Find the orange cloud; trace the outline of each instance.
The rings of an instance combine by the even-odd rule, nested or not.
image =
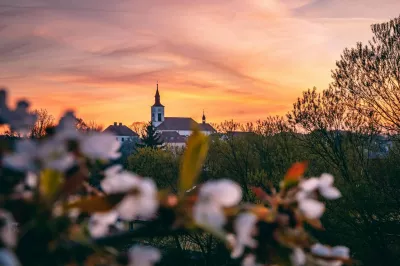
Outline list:
[[[285,114],[301,91],[314,86],[325,88],[330,83],[330,71],[344,48],[369,39],[371,35],[369,25],[378,21],[388,20],[400,6],[396,0],[373,1],[369,0],[339,1],[317,0],[300,0],[234,1],[210,0],[194,1],[178,0],[114,1],[100,0],[64,1],[62,5],[49,1],[6,0],[2,12],[0,50],[0,83],[9,86],[13,100],[24,96],[31,100],[34,108],[45,108],[58,117],[66,107],[75,109],[80,117],[106,124],[118,121],[129,125],[134,121],[145,121],[150,119],[149,107],[153,102],[155,83],[159,80],[163,103],[168,116],[190,116],[199,120],[204,108],[210,123],[232,118],[239,121],[250,121],[270,115]],[[17,8],[24,5],[30,8]]]

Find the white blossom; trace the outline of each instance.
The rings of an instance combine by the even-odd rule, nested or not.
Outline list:
[[[333,186],[334,179],[332,175],[328,174],[324,173],[326,174],[322,174],[320,178],[316,178],[314,177],[304,181],[300,183],[300,188],[305,192],[310,193],[318,189],[319,193],[324,197],[331,200],[336,199],[341,197],[341,193],[340,192],[337,188]]]
[[[311,253],[317,256],[322,257],[331,258],[344,259],[348,259],[349,257],[349,250],[347,247],[343,246],[330,247],[317,243],[318,244],[314,244],[311,248]],[[318,265],[334,266],[338,266],[342,265],[342,261],[338,260],[323,260],[319,258],[317,261],[318,261]]]
[[[8,212],[4,210],[0,210],[0,220],[3,220],[2,225],[0,229],[0,238],[2,243],[6,246],[11,248],[15,246],[17,242],[17,237],[16,230],[15,226],[16,224],[11,214]]]
[[[325,210],[325,205],[317,200],[309,198],[306,198],[299,201],[299,208],[304,215],[309,219],[316,219],[320,218],[323,214]]]
[[[30,140],[19,140],[16,144],[14,153],[5,155],[3,161],[4,166],[14,169],[21,170],[23,171],[28,170],[35,169],[35,163],[34,161],[37,149],[36,143]]]
[[[37,186],[38,182],[38,177],[35,173],[31,172],[27,172],[25,179],[25,181],[26,185],[30,188],[35,188]]]
[[[258,219],[256,215],[249,213],[243,213],[238,215],[234,222],[234,229],[236,236],[234,247],[231,255],[233,258],[237,258],[241,256],[244,252],[244,248],[247,247],[253,248],[257,247],[257,241],[253,238],[255,233],[255,227]]]
[[[89,221],[88,228],[91,236],[94,237],[101,237],[107,235],[109,232],[110,226],[117,222],[118,217],[118,213],[114,211],[109,211],[111,212],[103,213],[96,213],[91,216]]]
[[[80,143],[80,148],[82,153],[86,156],[91,159],[98,159],[103,160],[116,159],[120,157],[120,153],[118,151],[120,147],[120,143],[116,139],[114,135],[106,133],[91,133],[83,138]]]
[[[291,261],[293,266],[300,266],[305,265],[306,261],[306,256],[304,252],[301,248],[295,248],[294,247],[293,252],[290,257]]]
[[[161,254],[159,250],[153,247],[136,245],[130,249],[128,254],[129,258],[129,262],[128,266],[151,266],[153,265],[161,259]]]
[[[30,128],[32,128],[36,121],[37,117],[36,115],[28,112],[29,104],[27,101],[22,100],[18,102],[15,109],[11,110],[7,105],[7,91],[4,89],[0,89],[0,124],[9,124],[12,131],[17,131],[25,135],[28,133]]]
[[[310,219],[317,219],[321,217],[325,210],[325,205],[314,198],[313,192],[317,190],[324,197],[328,199],[336,199],[341,197],[341,193],[337,188],[333,187],[333,183],[334,179],[332,175],[328,174],[322,174],[320,178],[313,177],[301,182],[299,186],[301,190],[296,194],[296,198],[299,204],[299,208],[306,217]]]
[[[65,142],[61,142],[54,139],[44,141],[41,145],[38,146],[37,155],[38,159],[42,162],[44,168],[47,168],[57,170],[63,172],[72,167],[75,161],[73,155],[66,150]]]
[[[16,256],[10,249],[6,248],[0,248],[0,265],[3,266],[21,266],[21,265]]]
[[[157,189],[154,181],[148,178],[142,178],[127,171],[118,171],[118,167],[114,166],[113,168],[106,170],[106,176],[101,183],[101,186],[104,191],[109,194],[116,193],[127,193],[123,200],[116,206],[116,210],[121,218],[125,220],[132,220],[137,218],[146,219],[153,217],[158,208]]]
[[[10,126],[11,130],[20,132],[24,135],[27,135],[29,131],[34,125],[35,124],[37,119],[37,115],[32,113],[28,113],[29,103],[26,101],[19,101],[14,111],[9,112],[8,123]]]
[[[56,135],[55,137],[59,140],[64,140],[62,141],[69,140],[76,140],[80,138],[81,136],[80,132],[76,129],[77,119],[73,111],[67,111],[59,121],[59,123],[56,129]]]
[[[31,140],[22,140],[17,142],[15,152],[4,156],[3,162],[5,166],[11,168],[23,171],[33,171],[37,170],[38,164],[41,164],[43,168],[47,168],[60,171],[64,171],[71,167],[74,162],[74,158],[71,154],[67,152],[64,143],[56,141],[53,139],[45,140],[38,144]]]
[[[198,225],[208,226],[216,229],[220,229],[226,222],[226,218],[223,212],[223,207],[231,207],[239,203],[242,197],[242,192],[240,186],[236,183],[230,180],[223,179],[221,180],[209,181],[202,185],[200,189],[198,199],[196,203],[193,208],[193,217]]]

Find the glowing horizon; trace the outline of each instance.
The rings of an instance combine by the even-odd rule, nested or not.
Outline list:
[[[0,6],[0,85],[8,88],[11,103],[25,96],[32,104],[32,109],[45,108],[58,119],[65,109],[75,109],[78,116],[88,121],[93,120],[106,126],[118,121],[130,126],[133,122],[150,120],[150,107],[153,103],[157,79],[166,116],[188,116],[199,122],[204,108],[208,122],[219,122],[232,119],[239,122],[252,121],[271,115],[286,114],[302,91],[315,86],[320,89],[326,88],[330,81],[330,73],[344,48],[355,46],[358,41],[367,42],[372,36],[370,24],[387,21],[399,15],[400,2],[393,0],[374,1],[370,0],[267,0],[263,1],[181,0],[116,1],[98,0],[74,0],[62,3],[52,0],[4,0]]]

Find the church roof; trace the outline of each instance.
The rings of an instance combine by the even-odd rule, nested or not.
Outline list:
[[[199,123],[200,130],[203,131],[216,132],[216,130],[208,123]]]
[[[115,121],[114,125],[111,125],[106,128],[103,132],[106,132],[111,133],[117,136],[127,136],[136,137],[139,135],[126,126],[121,123],[117,124]]]
[[[159,130],[188,130],[188,131],[192,130],[193,124],[197,124],[196,123],[192,118],[182,117],[165,117],[164,121],[156,128]]]
[[[175,131],[165,131],[160,134],[160,139],[165,143],[185,143],[187,139],[185,136],[179,135],[179,133]]]

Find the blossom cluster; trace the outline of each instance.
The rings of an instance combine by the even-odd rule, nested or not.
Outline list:
[[[334,185],[334,177],[324,173],[320,177],[304,178],[305,164],[301,163],[295,164],[284,177],[278,191],[274,187],[269,194],[261,188],[251,188],[257,199],[256,203],[244,202],[242,186],[229,179],[211,180],[195,186],[194,181],[198,173],[192,172],[201,162],[201,155],[191,152],[204,149],[203,145],[208,145],[199,132],[195,132],[189,140],[186,159],[186,169],[179,181],[183,190],[176,194],[159,191],[152,179],[124,170],[122,166],[112,162],[119,157],[119,143],[113,135],[97,132],[83,133],[76,130],[76,118],[73,112],[65,112],[53,134],[37,140],[25,136],[16,143],[14,151],[2,154],[2,167],[23,173],[25,178],[15,183],[14,192],[1,196],[0,222],[0,252],[4,253],[13,266],[20,264],[12,251],[16,250],[23,256],[23,241],[33,234],[38,218],[43,223],[58,222],[65,218],[68,222],[56,228],[68,225],[64,230],[49,240],[45,246],[49,253],[57,251],[53,246],[66,240],[81,243],[108,243],[97,240],[130,231],[125,226],[128,221],[154,221],[164,219],[163,212],[171,213],[172,220],[164,223],[165,230],[182,229],[189,233],[193,230],[211,234],[224,243],[234,259],[240,260],[243,266],[276,265],[286,258],[293,265],[341,265],[350,261],[349,248],[342,246],[330,247],[317,242],[311,237],[304,225],[308,224],[318,229],[325,207],[323,200],[334,200],[341,197],[341,193]],[[25,130],[34,124],[36,118],[27,111],[27,102],[20,102],[15,110],[8,108],[4,98],[6,94],[3,90],[0,94],[0,117],[2,122],[17,130]],[[137,245],[127,250],[127,264],[133,266],[149,266],[161,261],[161,251],[153,247]],[[104,166],[99,188],[89,186],[87,180],[96,162]],[[26,206],[41,205],[31,212],[32,217],[26,217],[10,203],[20,199],[17,194],[24,194],[22,200]],[[114,256],[117,262],[116,250],[104,249],[105,253]],[[16,222],[23,224],[23,230],[16,230]],[[24,187],[33,193],[25,194]],[[88,190],[97,191],[93,196]],[[82,219],[87,222],[77,222]]]

